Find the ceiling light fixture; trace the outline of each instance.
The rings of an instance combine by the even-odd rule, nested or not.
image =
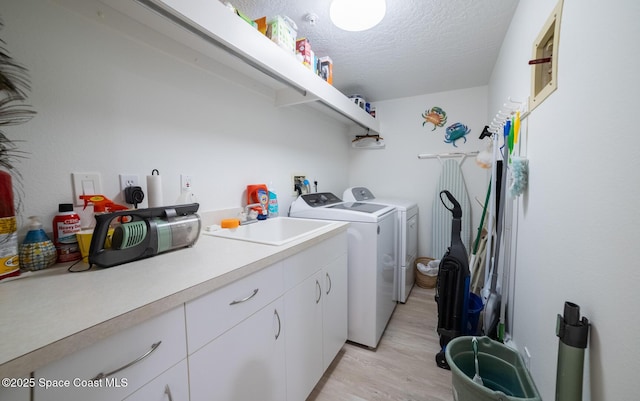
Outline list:
[[[330,7],[330,18],[335,25],[340,28],[347,31],[363,31],[371,28],[378,24],[384,17],[386,10],[386,0],[332,0]]]

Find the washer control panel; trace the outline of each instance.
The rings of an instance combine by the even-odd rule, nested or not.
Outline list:
[[[301,195],[302,199],[311,207],[320,207],[342,202],[342,200],[332,193],[326,192],[321,193],[314,193]]]

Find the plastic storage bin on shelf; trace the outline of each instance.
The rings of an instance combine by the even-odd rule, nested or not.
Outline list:
[[[272,41],[284,49],[293,54],[295,54],[296,49],[297,25],[289,18],[285,16],[275,16],[272,20],[268,22],[267,35]]]
[[[487,337],[478,338],[478,352],[479,374],[483,381],[484,386],[472,381],[475,371],[474,359],[471,336],[462,336],[451,340],[447,345],[445,355],[452,372],[452,382],[454,401],[542,401],[534,383],[519,354],[514,350]]]

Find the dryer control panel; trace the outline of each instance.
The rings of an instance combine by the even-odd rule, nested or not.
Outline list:
[[[352,189],[352,193],[356,201],[367,201],[372,200],[375,198],[371,191],[367,188],[363,187],[353,187]]]

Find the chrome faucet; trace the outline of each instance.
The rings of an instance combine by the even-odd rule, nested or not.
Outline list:
[[[253,223],[259,221],[256,219],[251,219],[249,218],[250,214],[249,209],[256,207],[260,207],[262,212],[262,214],[266,215],[266,210],[262,204],[260,203],[255,203],[253,204],[249,204],[245,206],[244,211],[244,215],[246,216],[246,220],[245,221],[241,221],[241,225]]]
[[[249,204],[245,206],[244,211],[248,216],[249,210],[250,208],[259,207],[261,208],[262,212],[262,214],[266,214],[266,211],[264,207],[261,203],[256,203],[252,204]]]

